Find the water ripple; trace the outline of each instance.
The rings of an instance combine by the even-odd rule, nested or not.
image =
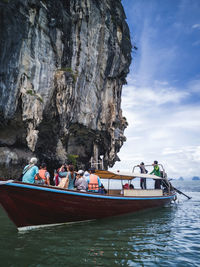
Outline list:
[[[187,192],[188,196],[192,191],[192,199],[189,201],[181,195],[177,204],[168,207],[146,211],[134,215],[108,219],[68,226],[61,226],[53,228],[40,229],[27,232],[23,234],[18,233],[13,225],[2,210],[0,208],[0,246],[1,266],[83,266],[155,266],[168,267],[173,266],[199,267],[200,235],[199,221],[200,217],[200,183],[188,187],[188,183],[181,182],[182,191]]]

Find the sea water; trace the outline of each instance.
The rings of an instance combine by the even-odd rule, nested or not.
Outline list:
[[[165,207],[149,210],[126,216],[70,225],[66,225],[39,229],[20,233],[9,219],[1,207],[0,210],[0,266],[72,266],[175,266],[192,267],[200,265],[200,181],[172,181],[175,187],[193,198],[190,200],[183,196],[178,196],[178,200],[175,204]]]

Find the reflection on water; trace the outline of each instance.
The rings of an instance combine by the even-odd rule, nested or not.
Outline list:
[[[195,180],[195,184],[189,192],[187,183],[178,184],[174,185],[193,197],[189,201],[185,198],[181,196],[178,203],[165,208],[155,209],[127,216],[119,217],[72,225],[46,228],[31,231],[23,233],[18,233],[13,225],[2,210],[0,210],[0,243],[1,247],[0,254],[2,266],[108,266],[199,266],[200,237],[199,223],[200,205],[200,183]]]

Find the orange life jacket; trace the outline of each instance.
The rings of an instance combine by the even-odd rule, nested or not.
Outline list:
[[[45,176],[46,170],[40,169],[39,172],[39,177],[43,179],[43,181],[44,179],[46,184],[47,182],[47,178]],[[36,180],[38,180],[37,174],[35,177]]]
[[[98,176],[94,174],[90,174],[89,178],[88,189],[88,190],[92,190],[93,192],[93,190],[98,191],[99,190],[98,177]]]

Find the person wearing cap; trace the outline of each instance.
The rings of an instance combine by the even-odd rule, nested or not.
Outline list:
[[[160,177],[161,176],[160,171],[158,164],[158,160],[157,162],[156,159],[152,165],[154,168],[152,172],[149,174],[153,174]]]
[[[24,167],[23,173],[22,182],[27,183],[29,183],[34,184],[35,182],[35,177],[37,173],[38,175],[39,171],[39,170],[37,166],[36,167],[37,162],[37,158],[33,157],[32,159],[31,157],[29,164]]]
[[[81,191],[86,192],[88,184],[86,178],[84,176],[84,172],[83,170],[79,170],[77,173],[76,179],[75,182],[75,186],[77,189],[77,190]]]
[[[158,165],[158,161],[155,160],[153,164],[151,165],[154,167],[153,171],[149,174],[153,174],[157,176],[161,177],[161,175],[160,170]],[[155,179],[155,189],[161,189],[161,180],[159,179]]]
[[[93,166],[90,170],[90,174],[88,178],[87,177],[88,187],[88,191],[93,192],[98,192],[100,187],[101,187],[101,182],[99,176],[98,177],[95,173],[95,169]]]
[[[137,166],[140,168],[140,172],[145,174],[149,172],[145,169],[145,165],[144,162],[141,162],[140,165]],[[146,178],[140,178],[140,185],[141,189],[146,189]]]

